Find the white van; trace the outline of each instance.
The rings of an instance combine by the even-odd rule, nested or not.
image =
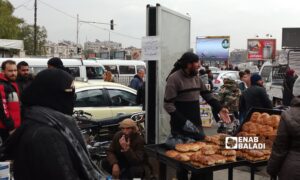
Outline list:
[[[282,99],[283,84],[285,73],[288,67],[288,65],[286,64],[273,64],[270,62],[265,62],[261,68],[259,73],[264,81],[264,85],[266,89],[270,99],[272,100],[274,104],[278,105]]]
[[[137,73],[139,69],[143,69],[146,70],[146,64],[144,61],[138,60],[109,60],[89,59],[90,61],[94,61],[101,65],[105,67],[105,70],[110,71],[114,76],[115,82],[120,83],[124,85],[128,86],[131,80]]]
[[[93,80],[99,80],[103,79],[104,67],[95,62],[85,60],[75,59],[62,59],[62,61],[65,67],[70,68],[68,69],[72,72],[71,73],[75,78],[79,78]],[[3,61],[9,60],[13,60],[17,63],[24,61],[28,63],[30,68],[31,73],[35,75],[48,67],[47,63],[50,58],[49,59],[43,58],[0,58],[0,63],[1,65]]]

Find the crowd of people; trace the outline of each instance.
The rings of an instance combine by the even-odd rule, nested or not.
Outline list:
[[[2,72],[0,75],[0,93],[1,97],[0,110],[0,134],[2,142],[1,149],[1,160],[9,160],[13,161],[13,177],[17,180],[41,180],[66,179],[83,180],[100,179],[101,174],[90,158],[80,131],[75,121],[72,116],[73,112],[75,95],[74,78],[69,74],[67,69],[63,66],[62,61],[58,58],[53,58],[48,61],[48,69],[42,71],[34,77],[29,73],[29,65],[25,62],[21,62],[17,64],[11,60],[4,61],[2,64]]]
[[[98,180],[103,178],[98,166],[95,166],[90,157],[84,140],[75,120],[72,116],[76,94],[75,96],[74,78],[70,73],[69,69],[64,66],[60,58],[51,58],[48,62],[48,69],[39,72],[35,77],[29,73],[30,66],[24,61],[17,64],[11,60],[4,61],[1,66],[2,70],[0,74],[0,134],[2,142],[0,150],[1,160],[11,160],[13,163],[13,177],[17,180],[38,180],[42,179],[47,180],[60,179],[85,180]],[[130,119],[126,119],[120,123],[121,131],[117,133],[113,139],[111,146],[107,153],[107,161],[103,163],[106,170],[112,174],[113,178],[122,179],[126,179],[136,177],[141,177],[145,174],[143,166],[145,159],[144,144],[144,140],[138,131],[136,123]],[[143,81],[144,71],[140,70],[133,81],[132,85],[139,89],[144,85]],[[104,76],[104,80],[112,82],[114,77],[108,70]]]
[[[29,73],[30,66],[24,61],[17,64],[13,61],[8,60],[2,63],[0,77],[0,134],[2,142],[0,150],[1,160],[13,160],[13,175],[16,180],[50,180],[54,179],[91,180],[101,179],[101,173],[91,160],[82,135],[72,115],[74,106],[75,95],[74,78],[59,58],[51,58],[48,62],[48,69],[39,72],[35,77]],[[172,148],[178,143],[192,142],[205,139],[205,134],[202,126],[199,108],[199,100],[200,96],[211,106],[217,121],[221,120],[225,123],[231,123],[230,113],[242,123],[251,108],[260,108],[273,109],[272,104],[264,87],[262,78],[257,74],[253,74],[248,70],[239,72],[240,84],[229,77],[224,77],[224,84],[217,95],[213,91],[213,73],[208,69],[200,69],[199,56],[187,51],[175,64],[167,79],[164,101],[164,109],[169,113],[171,130],[166,145]],[[300,146],[297,129],[299,122],[299,115],[300,80],[293,71],[289,70],[283,85],[286,101],[291,108],[283,113],[268,168],[268,173],[273,176],[282,176],[288,173],[289,169],[298,167],[300,158],[298,150]],[[149,169],[147,156],[144,150],[145,141],[141,135],[135,121],[131,119],[125,119],[119,124],[120,130],[114,136],[107,152],[107,157],[102,164],[103,168],[116,179],[131,179],[137,177],[145,177]],[[145,84],[144,80],[145,71],[141,69],[129,85],[141,94],[140,104],[144,104]],[[183,169],[177,169],[177,178],[181,180],[188,179],[188,172]],[[201,174],[192,174],[191,179],[212,178],[212,173],[203,173]],[[111,81],[112,75],[107,72],[104,77],[107,81]],[[300,177],[296,170],[292,177]]]

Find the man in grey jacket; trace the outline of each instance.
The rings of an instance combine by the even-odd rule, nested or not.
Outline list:
[[[173,69],[167,79],[167,83],[165,91],[164,106],[165,110],[171,115],[171,133],[172,137],[186,137],[190,139],[197,140],[203,140],[205,136],[203,131],[202,126],[200,115],[199,99],[200,95],[204,98],[207,103],[209,104],[219,112],[221,119],[228,123],[230,122],[227,109],[222,107],[218,101],[213,96],[210,91],[208,91],[205,85],[201,80],[198,75],[198,71],[200,67],[199,58],[196,54],[189,52],[185,52],[182,56],[175,64]],[[187,179],[187,171],[181,170],[177,170],[177,178],[182,180]],[[199,176],[196,177],[193,173],[192,179],[198,179]]]

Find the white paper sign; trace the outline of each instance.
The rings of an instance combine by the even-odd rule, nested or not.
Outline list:
[[[142,60],[146,61],[149,60],[160,60],[160,48],[159,37],[157,36],[147,36],[142,38]]]

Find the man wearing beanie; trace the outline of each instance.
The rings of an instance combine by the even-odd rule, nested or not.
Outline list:
[[[248,111],[252,108],[262,108],[271,109],[273,108],[272,103],[264,87],[263,86],[263,81],[261,76],[257,74],[253,74],[251,77],[251,85],[247,90],[242,93],[242,95],[240,99],[240,114],[244,114],[246,115]],[[242,119],[246,118],[244,117],[240,118]]]
[[[139,134],[138,129],[136,122],[131,119],[126,119],[121,122],[119,126],[121,131],[117,132],[114,137],[110,146],[107,152],[107,160],[103,162],[104,169],[108,171],[112,175],[114,179],[124,179],[143,178],[145,173],[144,169],[144,165],[146,164],[144,148],[145,143],[143,137]]]
[[[174,148],[176,143],[184,143],[188,141],[203,140],[205,136],[202,126],[199,107],[199,99],[200,95],[204,98],[206,102],[216,110],[225,122],[229,123],[230,119],[228,115],[228,110],[222,107],[218,100],[215,99],[200,78],[198,74],[200,66],[199,57],[195,54],[191,52],[185,52],[182,56],[175,64],[173,69],[167,79],[166,90],[165,88],[164,106],[165,110],[170,114],[171,118],[170,124],[171,126],[171,134],[166,143],[170,148]],[[177,179],[183,180],[188,179],[188,171],[181,169],[177,169]],[[192,179],[203,179],[207,178],[212,179],[212,173],[207,173],[205,174],[192,174]]]

